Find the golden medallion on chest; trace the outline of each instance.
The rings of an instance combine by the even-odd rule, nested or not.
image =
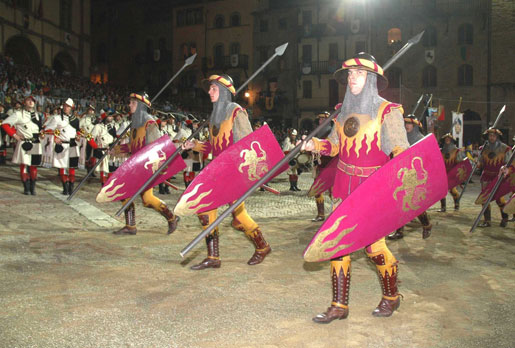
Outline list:
[[[360,127],[360,122],[358,118],[354,117],[351,117],[345,121],[344,126],[344,133],[347,137],[351,137],[355,136],[358,132]]]

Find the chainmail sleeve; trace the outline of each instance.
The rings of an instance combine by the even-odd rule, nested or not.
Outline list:
[[[146,138],[146,145],[147,145],[155,141],[161,137],[161,135],[157,124],[155,121],[151,120],[152,121],[147,121],[146,128],[146,135],[145,140]]]
[[[247,112],[243,109],[239,108],[235,117],[233,125],[233,138],[235,143],[240,140],[252,132],[252,128],[249,120]]]
[[[326,156],[331,156],[333,157],[337,155],[339,151],[339,141],[338,128],[342,127],[338,121],[336,121],[330,133],[326,139],[312,138],[315,148],[314,152]]]
[[[390,112],[384,116],[384,120],[382,124],[381,137],[381,150],[388,156],[393,153],[394,156],[405,150],[410,146],[407,138],[407,134],[404,125],[404,121],[402,113],[398,108],[391,108]]]

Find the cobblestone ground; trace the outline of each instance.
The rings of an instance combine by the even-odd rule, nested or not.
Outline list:
[[[330,305],[331,293],[328,263],[305,263],[300,255],[320,224],[309,221],[315,214],[315,201],[304,196],[312,181],[310,174],[302,174],[299,183],[302,192],[289,192],[286,174],[272,181],[271,186],[282,191],[281,197],[265,192],[257,192],[246,201],[249,212],[261,226],[274,250],[264,263],[253,267],[246,264],[254,249],[243,234],[230,228],[229,221],[222,222],[220,242],[222,265],[220,269],[195,272],[188,268],[205,257],[205,245],[198,246],[183,261],[178,252],[201,231],[195,217],[184,218],[175,234],[167,236],[164,218],[136,203],[138,235],[118,238],[110,233],[123,226],[122,219],[113,217],[120,204],[97,204],[94,198],[101,185],[93,178],[69,204],[62,195],[56,169],[40,171],[36,197],[23,195],[16,166],[2,166],[0,172],[0,347],[468,347],[513,347],[515,340],[515,276],[515,246],[514,223],[503,229],[497,226],[501,215],[493,206],[494,227],[469,234],[469,229],[480,208],[472,204],[478,192],[477,178],[465,195],[459,212],[436,213],[437,205],[429,211],[434,226],[431,238],[422,241],[420,224],[413,222],[406,227],[406,238],[388,244],[400,263],[401,291],[404,297],[399,311],[390,318],[375,318],[370,315],[382,296],[374,268],[362,251],[353,253],[349,319],[319,326],[310,319]],[[162,197],[172,208],[181,193],[176,191]],[[173,182],[183,188],[179,175]]]

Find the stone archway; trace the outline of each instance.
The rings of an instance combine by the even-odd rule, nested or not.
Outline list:
[[[8,39],[5,45],[4,54],[9,57],[13,58],[15,64],[19,65],[28,66],[33,68],[39,70],[41,66],[41,61],[40,56],[36,47],[32,41],[28,38],[24,36],[20,35],[15,35]]]
[[[69,53],[65,51],[61,51],[54,57],[52,65],[53,70],[55,70],[57,74],[67,74],[74,75],[76,72],[76,66],[75,62],[73,58]]]

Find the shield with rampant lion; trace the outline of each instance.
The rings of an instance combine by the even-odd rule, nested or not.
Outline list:
[[[162,137],[141,149],[121,165],[112,175],[103,186],[96,198],[97,202],[101,203],[122,200],[132,197],[138,190],[176,150],[176,146],[167,134]],[[146,187],[149,189],[163,182],[182,170],[187,167],[181,156],[176,156],[174,160],[161,173],[156,179]]]
[[[180,216],[196,214],[215,209],[223,205],[228,204],[238,199],[276,164],[283,158],[284,154],[269,127],[265,125],[227,148],[204,168],[201,172],[190,184],[181,197],[175,208],[174,213]],[[275,173],[278,174],[283,170],[287,169],[287,165]]]
[[[435,136],[430,134],[388,162],[369,177],[360,185],[337,207],[320,228],[304,252],[304,260],[311,262],[315,262],[333,259],[350,253],[371,244],[412,220],[446,195],[447,191],[447,184],[445,167]]]

